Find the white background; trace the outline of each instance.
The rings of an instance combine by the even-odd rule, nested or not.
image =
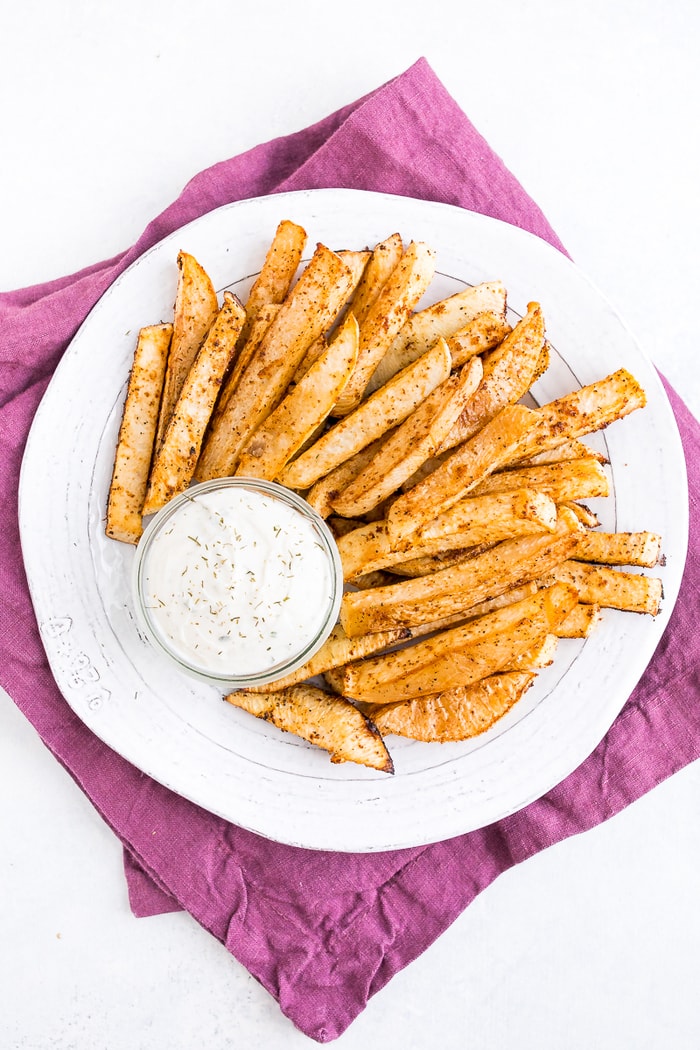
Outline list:
[[[1,40],[0,289],[7,290],[77,271],[130,245],[198,170],[271,138],[301,129],[390,79],[423,55],[462,108],[542,208],[574,258],[622,314],[649,355],[700,415],[696,322],[699,222],[700,9],[694,0],[502,1],[498,4],[360,0],[353,4],[131,0],[116,4],[28,0],[3,7]],[[700,770],[696,763],[601,827],[560,844],[501,876],[422,957],[392,980],[336,1044],[344,1050],[442,1047],[506,1050],[694,1049],[700,1044],[697,960],[699,954]],[[10,701],[0,694],[0,941],[0,1047],[38,1050],[222,1050],[229,1047],[298,1048],[315,1045],[282,1016],[276,1004],[227,952],[184,913],[136,921],[128,909],[119,844]]]

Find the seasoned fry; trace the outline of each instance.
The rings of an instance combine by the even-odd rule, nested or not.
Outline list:
[[[368,392],[373,392],[432,347],[439,337],[448,339],[460,331],[479,314],[488,311],[505,318],[506,290],[501,281],[492,281],[469,287],[413,314],[402,327],[372,374]]]
[[[571,560],[566,560],[539,578],[541,585],[548,585],[554,582],[566,582],[576,587],[581,602],[625,611],[658,615],[663,594],[662,582],[659,578],[649,577],[604,566]]]
[[[254,433],[239,459],[236,474],[273,480],[277,478],[285,466],[328,415],[347,382],[357,360],[359,328],[353,314],[349,314],[335,339],[302,379],[280,403]]]
[[[532,490],[524,489],[511,492],[463,500],[412,538],[410,544],[404,543],[397,548],[392,546],[385,521],[381,520],[361,526],[341,537],[337,541],[346,581],[364,573],[398,565],[407,558],[407,547],[411,557],[418,558],[454,550],[464,550],[485,543],[491,545],[516,536],[554,531],[558,511],[550,497]]]
[[[224,380],[211,422],[213,428],[219,425],[219,421],[230,399],[237,387],[240,377],[258,348],[266,332],[280,308],[278,304],[271,303],[261,307],[258,312],[257,317],[248,330],[247,338],[243,340],[242,333],[239,337],[233,362]]]
[[[469,440],[452,451],[435,470],[396,499],[387,515],[389,534],[394,545],[419,530],[466,495],[480,482],[513,457],[514,451],[520,447],[523,439],[534,423],[535,412],[521,405],[513,405],[505,408]]]
[[[589,531],[579,535],[572,557],[577,560],[601,563],[606,565],[652,567],[658,564],[661,556],[661,535],[650,532],[628,532],[610,533]]]
[[[333,502],[334,512],[348,516],[361,516],[376,507],[397,489],[427,459],[433,454],[452,427],[481,381],[483,370],[480,359],[476,357],[459,371],[451,374],[399,425],[370,462]]]
[[[190,368],[201,345],[219,310],[218,298],[210,278],[199,262],[189,253],[180,250],[177,257],[178,276],[171,343],[160,408],[155,444],[156,449],[160,446],[173,411]]]
[[[432,390],[445,380],[450,373],[451,359],[444,341],[438,344],[419,361],[410,366],[379,391],[363,402],[349,415],[340,420],[311,447],[285,469],[280,480],[291,488],[306,489],[339,464],[348,459],[406,418]]]
[[[334,409],[336,415],[346,415],[359,405],[372,374],[406,320],[426,290],[434,275],[435,263],[435,253],[423,242],[411,242],[383,286],[374,302],[367,312],[360,329],[360,349],[356,368],[343,396]]]
[[[247,341],[253,326],[257,321],[262,311],[268,307],[281,304],[288,294],[300,264],[307,238],[306,230],[289,220],[282,220],[278,226],[259,273],[252,286],[246,300],[246,320],[241,335],[242,341]]]
[[[221,310],[211,326],[186,378],[161,444],[155,455],[150,474],[143,509],[144,516],[155,513],[170,499],[186,489],[192,479],[203,438],[224,374],[234,352],[245,314],[238,300],[230,292],[226,292]]]
[[[605,497],[609,495],[609,479],[598,459],[594,457],[587,457],[582,459],[568,460],[532,467],[507,469],[493,474],[471,489],[472,496],[485,495],[525,487],[534,489],[545,494],[558,503],[570,502],[586,498]]]
[[[555,629],[556,636],[560,638],[586,638],[590,637],[602,621],[602,614],[600,606],[594,603],[586,604],[580,601]]]
[[[575,517],[567,511],[560,511],[556,532],[506,540],[474,557],[426,576],[367,591],[344,593],[339,617],[347,634],[352,637],[372,631],[428,622],[486,600],[510,588],[541,576],[551,568],[565,561],[575,546],[576,536],[581,527]]]
[[[529,389],[535,378],[545,342],[545,325],[540,303],[530,302],[526,313],[500,345],[486,356],[483,367],[483,380],[437,451],[445,451],[469,439],[507,405],[516,403]]]
[[[109,492],[105,533],[113,539],[136,544],[143,532],[142,509],[146,491],[168,354],[172,333],[172,324],[167,323],[142,327],[138,337],[123,410]]]
[[[393,763],[382,738],[370,720],[354,705],[344,698],[335,696],[309,684],[292,685],[284,690],[268,694],[240,690],[224,697],[229,703],[273,724],[282,730],[292,733],[329,752],[331,763],[351,761],[388,773],[394,773]]]
[[[392,429],[331,470],[316,481],[307,492],[305,498],[321,517],[326,518],[333,514],[333,501],[372,459],[385,440],[395,431]]]
[[[372,719],[380,733],[397,735],[427,742],[456,742],[476,737],[489,729],[515,705],[534,681],[534,672],[506,672],[493,675],[466,686],[461,686],[436,694],[370,708]]]
[[[399,233],[395,233],[375,245],[351,300],[350,307],[360,325],[364,324],[366,317],[387,281],[401,260],[404,250],[402,239]]]
[[[419,695],[426,695],[469,683],[510,667],[515,659],[543,643],[578,601],[575,587],[563,584],[554,584],[525,599],[418,642],[413,646],[348,664],[331,675],[333,686],[343,695],[362,702],[389,703]]]
[[[496,348],[511,333],[512,329],[503,316],[491,310],[484,310],[471,319],[465,326],[447,339],[448,346],[452,355],[454,367],[459,367],[475,356]]]
[[[241,375],[235,394],[229,401],[215,429],[211,429],[203,447],[196,473],[197,480],[230,475],[235,471],[240,453],[252,434],[282,399],[297,366],[308,347],[331,323],[347,298],[353,279],[353,273],[336,253],[319,243],[312,258],[267,330],[258,349]]]

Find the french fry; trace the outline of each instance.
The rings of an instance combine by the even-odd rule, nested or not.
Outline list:
[[[246,314],[237,299],[229,292],[225,292],[223,305],[211,326],[185,380],[160,446],[156,452],[151,468],[143,510],[144,516],[154,513],[173,497],[186,489],[191,482],[204,435],[226,370],[235,351],[237,340]]]
[[[505,318],[506,290],[501,281],[492,281],[469,287],[415,313],[404,324],[372,374],[368,392],[373,392],[381,387],[400,371],[430,349],[439,338],[448,339],[460,331],[479,314],[488,311]]]
[[[579,600],[574,586],[555,584],[538,591],[535,595],[418,642],[412,646],[345,665],[330,676],[333,685],[342,695],[362,702],[391,703],[414,696],[426,695],[469,683],[510,667],[515,659],[543,643]]]
[[[480,358],[474,358],[459,371],[451,374],[400,424],[365,468],[333,502],[334,512],[348,516],[361,516],[377,506],[397,489],[427,459],[433,454],[451,429],[481,381],[483,370]]]
[[[587,457],[582,459],[568,460],[532,467],[507,469],[493,474],[472,488],[471,493],[476,496],[508,491],[524,487],[534,489],[545,494],[559,504],[586,498],[605,497],[609,495],[610,487],[608,476],[597,458]]]
[[[549,585],[554,582],[568,582],[577,589],[580,602],[631,612],[658,615],[663,594],[662,581],[658,578],[627,572],[613,568],[574,560],[566,560],[541,576],[538,581],[543,585]]]
[[[306,500],[316,511],[321,517],[326,518],[333,514],[333,501],[353,479],[372,459],[382,444],[395,431],[391,430],[378,438],[369,445],[340,463],[326,474],[319,478],[306,493]]]
[[[505,672],[490,676],[466,686],[461,686],[436,694],[369,708],[370,715],[378,730],[385,735],[396,735],[431,743],[457,742],[473,738],[487,731],[518,702],[536,678],[533,672]]]
[[[532,490],[525,489],[511,492],[461,501],[421,532],[411,538],[410,557],[420,558],[447,551],[468,549],[484,543],[491,545],[516,536],[553,531],[556,525],[557,511],[554,502],[547,496]],[[407,558],[407,543],[398,548],[392,547],[385,520],[359,526],[337,540],[346,582],[366,572],[398,565]]]
[[[344,698],[332,695],[312,685],[302,684],[291,686],[284,690],[268,694],[240,691],[225,696],[229,703],[246,711],[329,752],[331,763],[352,761],[389,774],[394,772],[393,762],[379,733],[369,719],[354,705]]]
[[[173,325],[166,323],[144,327],[140,330],[134,355],[120,426],[108,499],[105,533],[112,538],[124,542],[137,543],[143,531],[142,514],[154,444],[161,397]]]
[[[364,323],[368,313],[378,297],[382,289],[400,261],[404,251],[402,239],[399,233],[394,233],[384,240],[375,245],[351,300],[350,307],[360,325]]]
[[[282,399],[297,366],[308,347],[333,321],[346,299],[353,281],[353,272],[335,252],[320,244],[264,335],[260,345],[241,375],[234,397],[230,398],[216,428],[211,427],[202,451],[196,473],[197,480],[230,475],[235,471],[240,453],[252,434]]]
[[[555,629],[556,636],[560,638],[589,638],[598,627],[602,620],[602,614],[601,607],[594,603],[587,604],[579,602]]]
[[[211,422],[213,428],[217,427],[230,399],[237,387],[240,377],[258,348],[267,330],[280,309],[279,304],[271,303],[261,307],[258,312],[256,318],[248,329],[247,337],[244,341],[240,334],[235,355],[230,368],[223,383]]]
[[[410,314],[426,290],[434,275],[435,263],[435,253],[426,243],[413,241],[409,244],[398,263],[384,284],[374,302],[367,312],[360,328],[360,347],[357,366],[344,394],[335,407],[335,415],[347,415],[359,405],[372,374]]]
[[[260,271],[251,288],[245,303],[246,311],[246,319],[241,335],[242,341],[247,341],[253,326],[262,312],[269,306],[280,305],[288,295],[294,278],[300,265],[307,238],[306,230],[289,220],[282,220],[276,230],[267,252]]]
[[[396,499],[389,510],[387,520],[390,538],[395,545],[422,528],[439,514],[447,510],[479,483],[513,457],[515,450],[521,447],[523,437],[534,424],[535,412],[521,405],[512,405],[503,409],[467,442],[451,451],[435,470]]]
[[[236,474],[273,480],[277,478],[287,463],[328,415],[347,382],[357,360],[359,336],[359,328],[353,314],[348,314],[337,336],[302,379],[280,403],[254,433],[239,458]]]
[[[210,277],[195,257],[181,250],[177,257],[178,277],[175,301],[172,337],[160,408],[155,444],[156,449],[160,446],[183,385],[198,351],[219,310],[218,298]]]
[[[363,592],[345,592],[341,603],[340,620],[347,634],[351,637],[377,630],[428,622],[486,600],[508,589],[539,577],[567,559],[575,545],[577,532],[582,528],[573,514],[561,510],[555,532],[506,540],[474,557],[430,575]]]
[[[650,568],[658,564],[661,556],[661,535],[650,532],[624,532],[612,533],[587,531],[578,537],[573,556],[577,560],[594,562],[614,566],[634,566]]]
[[[509,335],[512,329],[503,316],[498,314],[491,310],[484,310],[471,319],[465,326],[446,339],[452,356],[454,368],[461,366],[473,357],[494,349]]]
[[[444,340],[397,376],[388,384],[361,404],[350,414],[339,421],[298,458],[290,463],[279,479],[290,488],[306,489],[335,467],[360,451],[406,418],[432,390],[445,380],[450,373],[452,363]]]
[[[524,317],[519,321],[500,345],[486,356],[483,367],[483,380],[436,452],[446,451],[467,440],[496,415],[506,405],[515,403],[528,391],[534,380],[545,343],[545,325],[540,303],[530,302]]]

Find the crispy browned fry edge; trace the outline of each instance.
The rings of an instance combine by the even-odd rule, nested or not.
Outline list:
[[[180,251],[177,257],[178,277],[175,301],[172,337],[160,408],[155,447],[159,447],[188,373],[198,351],[219,309],[218,298],[210,277],[195,257],[184,251]]]
[[[246,300],[246,319],[241,335],[242,342],[247,341],[252,327],[257,320],[262,310],[271,305],[280,305],[288,294],[300,264],[307,238],[306,230],[286,218],[279,223],[266,254],[262,267],[251,288]]]
[[[352,297],[350,306],[360,325],[364,322],[367,314],[373,305],[386,282],[400,261],[404,250],[402,239],[399,233],[394,233],[374,246],[369,259],[355,291]]]
[[[558,503],[574,502],[583,499],[609,496],[609,479],[601,463],[594,457],[587,457],[583,459],[570,459],[537,466],[504,470],[491,475],[471,489],[471,495],[476,496],[503,492],[523,487],[535,489],[544,493]]]
[[[454,367],[460,367],[475,355],[484,353],[497,347],[508,335],[513,330],[503,317],[490,310],[486,310],[479,313],[467,323],[464,327],[447,338],[448,346],[452,355]]]
[[[280,480],[291,488],[306,489],[334,468],[370,444],[406,418],[432,390],[447,378],[451,369],[451,360],[446,345],[443,341],[405,370],[333,426],[313,445],[289,465],[282,474]]]
[[[229,400],[216,428],[211,428],[202,450],[196,473],[197,480],[229,475],[235,471],[240,453],[251,435],[282,399],[298,364],[308,347],[333,321],[346,299],[353,281],[353,273],[336,253],[320,244],[265,333],[260,345],[241,375],[235,393]]]
[[[120,426],[107,505],[106,534],[112,538],[124,542],[137,543],[143,531],[142,508],[146,492],[172,329],[172,324],[159,324],[144,327],[140,330],[132,364]]]
[[[370,708],[370,716],[381,733],[407,737],[426,742],[455,742],[470,739],[487,731],[515,705],[534,681],[535,674],[527,672],[506,672],[493,675],[466,686],[461,686],[438,694]]]
[[[326,692],[310,684],[299,684],[273,693],[265,694],[243,691],[235,692],[224,697],[229,703],[273,724],[282,730],[292,733],[329,752],[331,761],[335,763],[351,761],[388,773],[394,773],[393,761],[381,736],[367,716],[348,700]]]
[[[151,468],[143,511],[144,516],[156,512],[169,500],[186,489],[191,482],[206,429],[226,370],[235,351],[237,341],[245,316],[244,308],[230,292],[225,292],[222,307],[211,326],[183,384],[160,446],[156,452]]]

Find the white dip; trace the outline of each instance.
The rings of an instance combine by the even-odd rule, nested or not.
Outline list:
[[[295,509],[267,495],[235,486],[200,494],[184,503],[154,536],[143,567],[143,600],[157,633],[161,634],[175,655],[198,670],[219,675],[243,676],[264,672],[301,652],[319,633],[327,621],[333,597],[333,579],[329,556],[311,522]]]

